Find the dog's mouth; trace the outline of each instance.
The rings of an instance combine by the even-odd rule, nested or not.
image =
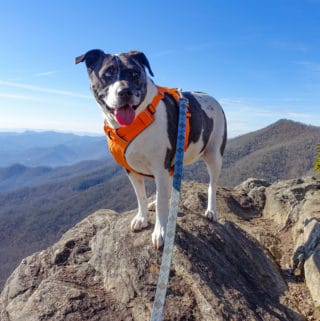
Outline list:
[[[135,118],[135,109],[133,105],[127,104],[119,108],[113,109],[109,108],[109,109],[116,119],[120,126],[127,126],[131,124]]]

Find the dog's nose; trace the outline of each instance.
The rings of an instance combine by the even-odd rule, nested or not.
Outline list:
[[[132,97],[133,95],[133,91],[129,88],[122,88],[118,90],[118,96],[121,98],[128,99]]]

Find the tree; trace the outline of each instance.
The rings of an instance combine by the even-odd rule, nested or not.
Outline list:
[[[320,144],[318,144],[317,147],[317,157],[315,161],[314,168],[315,171],[320,171]]]

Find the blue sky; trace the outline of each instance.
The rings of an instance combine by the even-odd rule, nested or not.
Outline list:
[[[148,57],[155,76],[153,81],[162,86],[181,87],[185,90],[195,90],[206,91],[218,99],[224,108],[228,121],[230,137],[238,135],[264,127],[282,118],[286,118],[320,126],[320,0],[268,0],[218,1],[214,0],[182,1],[117,1],[99,0],[81,1],[10,0],[1,3],[0,22],[0,130],[33,129],[50,129],[66,131],[103,133],[101,114],[90,92],[88,80],[84,64],[74,66],[74,58],[90,49],[99,48],[111,53],[118,53],[134,49],[143,51]]]

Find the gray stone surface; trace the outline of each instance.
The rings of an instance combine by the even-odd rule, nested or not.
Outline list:
[[[319,294],[319,193],[320,181],[310,178],[299,180],[291,180],[270,185],[263,181],[251,179],[232,190],[220,188],[218,192],[218,206],[221,217],[218,223],[208,222],[203,216],[206,200],[206,185],[190,182],[184,182],[181,206],[177,224],[176,241],[164,316],[164,320],[233,320],[238,321],[263,320],[318,320]],[[130,232],[130,222],[135,212],[119,214],[109,210],[101,210],[89,216],[64,235],[61,240],[46,250],[25,258],[9,278],[0,297],[0,321],[47,321],[124,320],[144,321],[150,318],[162,253],[152,248],[151,233],[154,222],[153,213],[150,213],[150,227],[138,233]],[[286,257],[292,261],[287,271],[284,263]],[[295,276],[294,271],[299,269],[301,274]],[[306,302],[298,302],[301,296]],[[296,212],[292,215],[292,206]]]

